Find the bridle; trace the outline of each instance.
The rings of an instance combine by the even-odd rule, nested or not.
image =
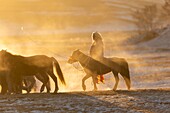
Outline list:
[[[84,60],[87,61],[86,64],[82,67],[85,68],[86,68],[90,60],[90,58],[88,57]],[[84,69],[78,69],[78,64],[77,67],[75,64],[74,66],[75,61],[73,64],[73,66],[74,68],[80,71],[83,71],[84,73]],[[72,57],[72,56],[69,58],[74,60]],[[80,57],[80,56],[81,55],[77,56]],[[77,61],[75,62],[80,62],[78,61]]]

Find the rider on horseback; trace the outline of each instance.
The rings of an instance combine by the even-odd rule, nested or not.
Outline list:
[[[100,62],[101,62],[104,56],[104,45],[101,34],[97,32],[93,32],[92,35],[92,40],[93,40],[90,50],[90,56],[94,59]],[[103,75],[98,75],[101,77],[97,77],[97,84],[100,80],[103,84],[104,83],[104,79]]]

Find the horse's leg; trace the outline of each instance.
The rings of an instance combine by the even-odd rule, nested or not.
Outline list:
[[[0,79],[1,89],[1,94],[6,94],[8,89],[6,80],[5,75],[0,75]]]
[[[50,80],[49,80],[46,85],[47,93],[50,93],[51,89],[50,84]]]
[[[18,94],[22,94],[23,84],[22,83],[22,79],[18,81],[20,82],[17,83],[17,92]]]
[[[15,84],[16,92],[14,93],[21,94],[22,93],[23,85],[22,81],[23,79],[22,78],[24,77],[18,76],[15,80]]]
[[[57,93],[59,89],[58,85],[57,78],[53,72],[54,71],[52,71],[48,72],[48,73],[55,83],[55,88],[54,93]]]
[[[13,87],[12,87],[12,92],[11,93],[13,93],[13,94],[21,94],[24,87],[23,86],[21,77],[17,77],[17,79],[13,79],[13,82],[12,85]],[[10,92],[9,92],[10,93]]]
[[[126,85],[128,89],[129,91],[130,89],[131,84],[129,79],[125,78]]]
[[[22,86],[22,89],[27,91],[28,94],[30,92],[28,87],[28,83],[25,77],[24,76],[23,82],[25,86]]]
[[[86,80],[90,77],[92,77],[88,74],[86,74],[82,80],[82,87],[85,92],[86,88],[85,81]]]
[[[6,94],[8,89],[7,86],[8,85],[2,85],[1,94]]]
[[[43,92],[45,87],[47,84],[49,80],[48,74],[46,73],[40,73],[41,76],[40,79],[43,75],[43,81],[42,79],[43,84],[40,89],[40,92]],[[48,93],[48,88],[47,91]]]
[[[26,76],[28,77],[24,77],[24,85],[25,83],[27,93],[29,93],[34,86],[36,82],[35,78],[33,77],[35,76]]]
[[[35,75],[36,78],[43,83],[47,82],[46,85],[42,85],[41,87],[41,91],[44,91],[45,86],[47,89],[47,93],[49,93],[51,89],[50,90],[49,78],[48,74],[46,74],[40,75],[39,73]],[[47,80],[49,81],[46,81]]]
[[[125,76],[122,75],[125,81],[126,85],[128,89],[129,90],[130,90],[130,86],[131,84],[130,79]]]
[[[120,73],[124,79],[127,87],[129,91],[130,89],[131,83],[130,78],[129,71],[125,70],[127,71],[124,71]]]
[[[113,71],[112,72],[114,75],[116,83],[115,84],[113,90],[115,91],[117,88],[119,80],[118,73]]]
[[[29,80],[30,82],[29,91],[29,93],[34,86],[35,86],[36,82],[35,77],[33,76],[31,76]]]
[[[13,87],[12,86],[12,82],[11,77],[9,71],[6,76],[6,80],[8,89],[8,94],[11,94],[12,92]]]
[[[47,73],[46,76],[47,74],[46,79],[48,80],[45,86],[48,94],[49,93],[50,93],[51,90],[49,77]],[[42,77],[42,79],[43,79],[43,78]]]
[[[93,73],[92,78],[94,86],[94,87],[93,91],[97,91],[96,78],[97,75],[94,75]]]

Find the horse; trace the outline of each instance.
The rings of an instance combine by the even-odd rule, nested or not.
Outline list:
[[[21,88],[26,91],[28,92],[26,93],[30,93],[31,89],[36,88],[36,82],[35,77],[40,81],[43,83],[44,79],[41,75],[38,74],[34,76],[24,76],[23,79],[23,85],[25,85]],[[1,69],[0,74],[0,78],[1,92],[0,93],[2,94],[6,94],[8,92],[8,88],[6,80],[6,73],[7,75],[6,71],[3,70],[3,72]],[[49,93],[51,89],[50,86],[50,81],[48,81],[48,83],[46,85],[47,93]],[[13,93],[17,93],[18,92],[14,91],[15,87],[13,90]]]
[[[128,63],[125,59],[121,58],[114,57],[112,58],[102,58],[104,59],[100,62],[86,55],[79,50],[74,50],[68,61],[68,63],[73,64],[71,63],[78,62],[79,62],[82,67],[83,67],[84,71],[86,74],[82,80],[82,87],[85,92],[86,88],[85,81],[86,80],[90,77],[92,77],[93,82],[94,86],[94,89],[92,90],[96,91],[97,89],[96,83],[95,78],[96,80],[97,75],[103,75],[108,73],[111,72],[113,73],[115,78],[116,82],[113,89],[114,91],[116,90],[118,85],[119,79],[118,73],[120,73],[124,79],[128,90],[130,90],[131,84],[130,76],[129,72],[129,68]]]
[[[6,71],[5,70],[1,70],[0,73],[0,80],[1,90],[1,94],[3,94],[7,93],[8,87],[7,88],[6,77]]]
[[[36,83],[35,77],[33,76],[24,76],[23,79],[23,84],[26,86],[23,86],[23,90],[26,90],[28,94],[35,85]],[[6,71],[2,71],[1,69],[0,74],[0,78],[1,92],[0,93],[2,94],[6,94],[8,92],[8,88],[6,80],[6,73],[7,75]],[[17,93],[16,90],[15,92],[13,88],[13,93]]]
[[[55,83],[55,88],[54,93],[57,93],[59,89],[58,86],[57,78],[54,73],[53,71],[53,67],[55,67],[55,71],[56,71],[60,80],[62,84],[66,85],[63,74],[61,70],[60,66],[57,60],[53,57],[49,57],[45,55],[37,55],[26,57],[19,55],[13,55],[12,53],[8,52],[5,50],[1,50],[0,53],[1,62],[2,62],[1,66],[6,69],[7,69],[8,73],[6,76],[6,78],[8,86],[9,94],[12,90],[12,85],[16,85],[17,90],[18,89],[21,89],[22,85],[22,77],[25,76],[32,76],[37,74],[41,75],[44,80],[42,86],[40,90],[41,92],[45,89],[44,88],[49,80],[48,74],[51,78],[52,78]]]
[[[36,89],[36,82],[35,78],[36,78],[41,82],[43,83],[45,79],[46,78],[42,78],[45,77],[39,74],[37,74],[33,76],[24,76],[23,79],[23,84],[25,85],[22,89],[27,91],[27,93],[30,93],[31,89],[34,89],[32,88]],[[48,81],[45,87],[46,87],[47,91],[47,93],[49,93],[51,89],[50,85],[50,81]],[[40,91],[42,90],[39,91],[41,92],[44,90]],[[43,89],[45,88],[40,88]]]

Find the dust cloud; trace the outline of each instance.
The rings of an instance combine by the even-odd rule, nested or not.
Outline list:
[[[85,75],[78,63],[77,65],[78,69],[77,69],[72,65],[67,63],[68,58],[75,49],[80,49],[84,53],[88,55],[91,42],[91,32],[97,31],[101,33],[103,37],[105,46],[105,57],[122,57],[126,59],[129,63],[132,80],[136,80],[131,84],[136,86],[134,88],[142,87],[144,84],[137,82],[142,78],[133,78],[133,76],[147,75],[148,77],[152,73],[157,69],[162,71],[162,67],[156,65],[151,68],[157,68],[154,70],[146,71],[149,67],[150,62],[153,62],[149,53],[141,52],[146,50],[143,48],[137,48],[126,43],[121,43],[134,34],[135,29],[131,22],[127,19],[121,17],[128,13],[127,17],[129,17],[130,12],[133,8],[143,4],[153,3],[152,2],[140,1],[137,3],[134,2],[132,8],[127,0],[125,1],[121,0],[116,2],[108,1],[88,0],[84,1],[74,0],[65,1],[61,0],[48,0],[50,1],[34,0],[30,1],[26,0],[1,1],[0,10],[0,49],[6,49],[13,54],[27,56],[36,55],[41,54],[54,57],[58,60],[64,75],[67,85],[68,86],[62,86],[59,80],[59,87],[61,92],[68,91],[77,91],[82,90],[81,83],[82,79]],[[99,84],[97,88],[103,90],[106,89],[112,89],[115,82],[114,77],[111,72],[105,76],[105,84]],[[87,90],[92,90],[93,86],[91,78],[86,81]],[[120,83],[118,88],[122,89],[126,89],[124,82],[120,75]],[[54,88],[54,84],[51,79],[52,92]],[[164,62],[165,58],[160,60]],[[38,81],[39,86],[42,84]],[[145,56],[149,56],[146,59]]]

